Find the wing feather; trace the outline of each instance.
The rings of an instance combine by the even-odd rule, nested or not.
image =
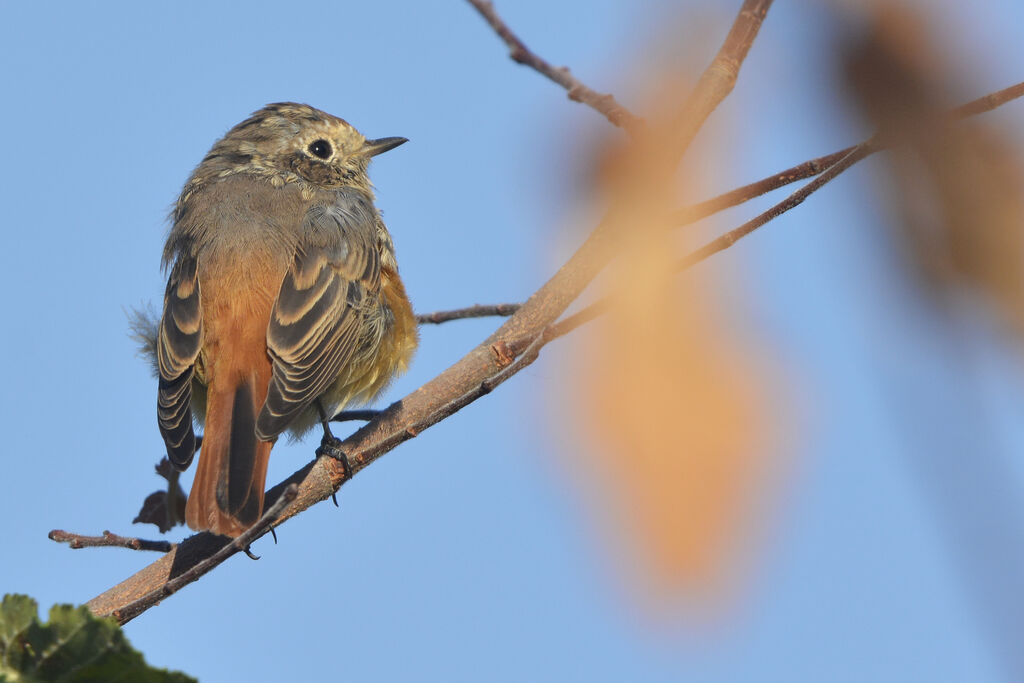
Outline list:
[[[199,285],[197,277],[197,263],[194,257],[181,255],[175,263],[169,278],[164,300],[164,311],[159,325],[156,348],[159,379],[158,392],[158,421],[171,463],[180,470],[187,468],[195,452],[195,438],[193,430],[191,406],[191,382],[202,341],[202,320]]]
[[[273,363],[272,377],[266,401],[257,420],[258,437],[267,440],[277,437],[299,413],[311,405],[337,378],[356,350],[369,305],[375,300],[380,286],[380,259],[376,233],[377,214],[368,197],[354,191],[339,193],[335,204],[311,206],[304,220],[300,242],[273,307],[267,333],[267,344]]]

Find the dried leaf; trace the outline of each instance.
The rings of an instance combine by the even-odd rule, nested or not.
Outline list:
[[[155,467],[156,473],[168,482],[167,490],[156,491],[147,496],[137,516],[133,519],[133,523],[150,523],[156,525],[162,534],[179,524],[183,523],[187,498],[178,484],[179,473],[170,464],[166,456]],[[168,500],[172,501],[169,509]]]
[[[909,267],[927,292],[944,305],[962,298],[959,294],[981,295],[1006,326],[1024,338],[1024,157],[1010,136],[978,121],[954,123],[942,114],[958,88],[948,75],[954,70],[943,60],[939,42],[930,35],[923,17],[904,7],[886,5],[875,7],[867,37],[847,51],[846,68],[851,89],[865,114],[882,132],[900,143],[887,157],[894,189],[889,196]]]
[[[718,597],[729,583],[748,532],[762,468],[761,456],[769,451],[766,425],[771,413],[756,356],[742,350],[714,313],[716,303],[699,278],[679,276],[674,267],[681,254],[670,215],[678,200],[671,192],[678,173],[655,124],[646,140],[606,155],[597,178],[611,211],[617,259],[608,269],[607,291],[613,303],[610,311],[583,344],[576,363],[581,368],[571,380],[577,427],[587,441],[587,459],[581,464],[597,471],[612,524],[641,591],[662,605],[667,593]],[[674,120],[670,115],[647,120]]]

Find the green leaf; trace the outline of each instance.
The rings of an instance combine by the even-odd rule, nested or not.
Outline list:
[[[46,682],[77,683],[92,682],[185,683],[196,680],[184,674],[148,667],[141,653],[132,648],[119,626],[112,620],[96,617],[85,607],[58,605],[51,608],[47,624],[39,622],[37,601],[27,596],[8,594],[0,603],[0,683],[39,683]]]

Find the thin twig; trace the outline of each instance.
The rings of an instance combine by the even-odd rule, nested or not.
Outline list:
[[[102,536],[88,536],[56,529],[49,532],[48,536],[51,540],[61,543],[67,543],[71,549],[78,549],[90,547],[120,547],[135,550],[169,552],[175,545],[166,541],[158,541],[119,536],[107,530],[102,531]]]
[[[678,210],[673,221],[681,225],[689,224],[794,182],[820,174],[853,151],[859,146],[854,145],[830,154],[809,160],[750,184],[740,187],[718,196]],[[953,121],[988,112],[1010,101],[1024,96],[1024,82],[1023,82],[986,95],[964,104],[950,111],[949,115]],[[876,140],[868,155],[888,149],[893,145]]]
[[[363,410],[345,410],[338,413],[332,417],[330,421],[334,422],[357,421],[369,421],[380,415],[381,411],[369,409]]]
[[[981,97],[956,108],[950,113],[954,119],[960,119],[991,111],[1005,103],[1024,96],[1024,81],[1014,85]]]
[[[670,127],[671,133],[659,142],[667,146],[671,154],[682,156],[708,117],[734,88],[740,69],[748,54],[771,5],[773,0],[745,0],[722,45],[709,67],[703,72],[685,105],[676,117],[676,123]]]
[[[470,318],[496,316],[509,316],[513,314],[520,308],[521,304],[515,303],[503,303],[491,305],[475,305],[464,308],[445,311],[440,311],[424,314],[419,314],[416,316],[418,324],[439,324],[453,320]]]
[[[895,142],[884,143],[873,137],[857,145],[804,163],[758,182],[682,210],[696,215],[702,207],[715,207],[706,216],[809,175],[799,176],[802,168],[808,170],[819,164],[828,163],[828,167],[816,178],[780,202],[738,227],[724,234],[683,258],[676,265],[676,270],[684,270],[731,246],[763,225],[800,204],[810,195],[856,163],[879,151],[891,147]],[[984,96],[951,110],[950,116],[953,121],[985,113],[1024,95],[1024,81]],[[611,299],[603,298],[585,307],[551,326],[545,334],[549,341],[556,339],[591,321],[611,308]],[[743,196],[747,192],[759,187],[765,188],[755,194]],[[784,182],[780,180],[789,176],[795,176]],[[732,199],[739,199],[733,203],[726,203]],[[512,344],[514,353],[516,344]]]
[[[196,580],[234,554],[241,551],[251,555],[248,551],[250,544],[266,532],[289,504],[294,501],[298,493],[298,485],[290,484],[254,525],[222,547],[210,557],[197,563],[187,570],[136,600],[110,613],[120,624],[125,623],[152,606],[178,591],[186,585]]]
[[[743,237],[749,234],[766,223],[800,204],[810,195],[853,165],[877,150],[873,137],[857,146],[839,161],[801,188],[767,210],[738,227],[724,234],[680,260],[676,265],[676,270],[683,270],[707,258],[711,255],[730,247]]]
[[[518,63],[529,67],[561,86],[567,91],[569,99],[586,104],[603,115],[608,121],[633,135],[643,128],[643,120],[633,114],[616,100],[613,95],[598,93],[587,86],[572,75],[568,67],[555,67],[529,49],[496,12],[493,3],[488,0],[468,0],[509,48],[511,59]]]
[[[802,179],[818,175],[854,150],[857,146],[851,146],[842,150],[810,160],[750,184],[737,188],[718,196],[677,210],[672,221],[681,225],[687,225]]]
[[[708,243],[677,262],[675,269],[681,271],[707,258],[713,254],[728,248],[742,238],[766,223],[800,204],[811,194],[854,164],[875,151],[870,140],[855,147],[837,163],[796,192],[751,220]],[[605,297],[594,302],[551,326],[547,332],[548,341],[561,337],[596,318],[612,308],[612,297]]]

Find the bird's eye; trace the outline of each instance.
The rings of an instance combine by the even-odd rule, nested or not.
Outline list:
[[[309,144],[308,149],[309,153],[321,159],[328,159],[332,154],[332,148],[329,142],[323,139],[318,139]]]

